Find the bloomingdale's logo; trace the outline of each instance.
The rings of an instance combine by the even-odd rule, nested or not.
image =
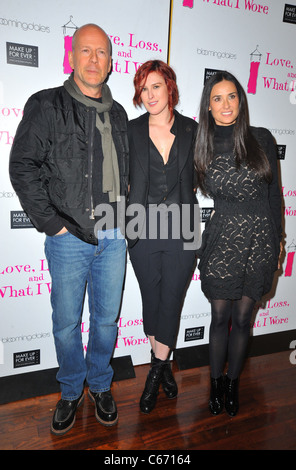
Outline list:
[[[11,27],[20,28],[24,31],[33,31],[45,33],[50,33],[50,29],[49,26],[44,26],[40,24],[30,23],[25,22],[17,20],[18,19],[12,19],[0,18],[0,25],[2,26],[6,26]]]

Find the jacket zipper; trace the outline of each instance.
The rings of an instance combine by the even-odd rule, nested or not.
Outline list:
[[[93,179],[93,162],[94,140],[94,131],[95,127],[94,122],[96,118],[96,110],[94,109],[90,109],[90,118],[91,116],[90,123],[90,139],[89,146],[90,150],[89,155],[89,179],[88,183],[90,202],[90,209],[89,207],[90,213],[89,218],[91,219],[95,219],[94,215],[93,198],[92,177]]]

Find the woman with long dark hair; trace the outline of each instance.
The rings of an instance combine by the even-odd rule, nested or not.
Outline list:
[[[155,407],[160,382],[168,398],[177,397],[178,389],[168,359],[176,341],[184,292],[194,269],[195,249],[184,249],[184,229],[178,231],[178,219],[183,221],[182,212],[185,204],[189,217],[187,222],[190,226],[197,202],[194,190],[194,141],[197,125],[194,120],[181,115],[174,108],[178,102],[179,97],[175,72],[164,61],[152,60],[143,64],[138,70],[134,79],[135,93],[133,101],[136,106],[144,106],[147,112],[129,123],[130,167],[130,188],[127,211],[131,213],[133,206],[144,208],[142,222],[138,222],[137,234],[132,234],[129,228],[130,221],[129,216],[126,230],[130,258],[140,287],[143,306],[143,326],[151,344],[152,356],[151,366],[140,402],[141,412],[148,413]],[[167,230],[162,231],[160,218],[165,223]]]
[[[209,344],[211,377],[211,391],[209,405],[212,414],[217,415],[222,411],[224,404],[229,415],[235,416],[239,408],[238,395],[239,377],[245,357],[249,338],[251,317],[256,302],[271,290],[274,273],[278,266],[281,234],[281,198],[278,181],[276,148],[271,134],[266,128],[257,128],[249,126],[247,101],[243,88],[235,77],[227,72],[218,72],[205,83],[200,106],[199,126],[196,142],[195,163],[198,186],[202,193],[214,200],[214,209],[203,233],[202,245],[199,251],[199,265],[202,290],[211,303],[211,320]],[[227,375],[223,376],[226,359],[228,363]]]

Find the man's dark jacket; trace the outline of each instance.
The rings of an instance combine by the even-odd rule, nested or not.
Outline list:
[[[65,226],[76,236],[86,242],[96,244],[97,240],[94,234],[93,201],[92,187],[95,176],[93,172],[94,140],[96,125],[96,108],[87,107],[70,96],[63,86],[41,91],[31,96],[25,106],[23,118],[17,130],[10,157],[10,176],[12,184],[20,200],[21,205],[38,231],[43,232],[49,235],[54,235]],[[118,103],[114,101],[110,113],[110,119],[112,126],[112,134],[117,153],[120,177],[120,194],[126,197],[128,186],[128,157],[127,116],[123,107]]]

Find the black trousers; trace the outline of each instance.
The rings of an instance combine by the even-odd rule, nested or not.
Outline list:
[[[187,285],[189,284],[195,265],[195,252],[191,250],[183,250],[183,241],[174,239],[158,240],[140,239],[129,251],[130,258],[138,281],[142,297],[143,311],[143,321],[144,331],[147,336],[154,336],[157,341],[171,348],[175,346],[179,326],[180,314]]]

